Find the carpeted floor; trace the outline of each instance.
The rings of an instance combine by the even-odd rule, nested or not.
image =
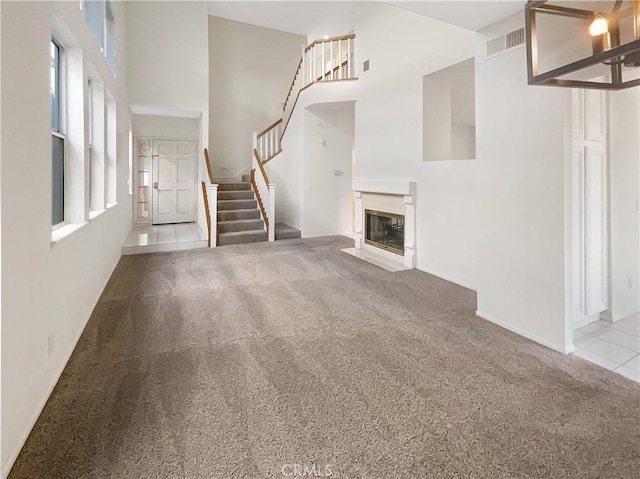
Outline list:
[[[387,479],[450,478],[637,478],[640,470],[640,385],[576,357],[556,353],[475,317],[475,293],[416,270],[392,274],[339,251],[353,243],[343,237],[230,246],[222,248],[123,257],[105,291],[61,379],[14,466],[10,479],[67,478],[201,479],[314,477]]]

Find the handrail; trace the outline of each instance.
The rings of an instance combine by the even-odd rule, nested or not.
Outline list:
[[[204,148],[205,161],[207,169],[209,180],[211,184],[214,184],[214,180],[212,170],[211,163],[209,158],[208,149]]]
[[[255,180],[255,167],[251,171],[250,181],[256,197],[257,202],[261,211],[262,215],[266,227],[266,231],[267,239],[269,236],[269,227],[270,229],[269,221],[262,198],[260,194],[259,189]],[[258,161],[259,165],[261,163]]]
[[[325,39],[319,39],[315,40],[308,45],[305,49],[305,52],[309,51],[312,48],[316,45],[322,43],[328,43],[336,41],[354,39],[356,37],[354,33],[350,34],[348,34],[340,36],[333,37]]]
[[[280,119],[276,121],[272,124],[266,128],[262,131],[257,134],[257,138],[259,139],[260,138],[266,134],[272,129],[279,125],[279,124],[283,122],[283,120],[281,117]]]
[[[269,180],[258,151],[255,148],[253,152],[257,162],[257,163],[261,171],[264,180],[266,185],[269,185]]]
[[[280,140],[281,142],[287,129],[292,116],[293,111],[294,111],[297,104],[299,98],[302,92],[313,85],[316,82],[312,82],[299,90],[291,110],[291,114],[289,115],[285,124],[282,132],[280,136]]]
[[[301,56],[300,60],[292,81],[284,103],[283,104],[283,112],[285,109],[287,104],[295,85],[295,82],[302,67],[303,61],[303,57]]]
[[[315,83],[352,80],[356,79],[353,57],[355,46],[354,41],[357,36],[353,33],[325,39],[315,40],[305,47],[297,69],[283,105],[283,113],[284,127],[278,140],[282,141],[301,92]],[[292,107],[290,101],[294,101]],[[319,50],[314,49],[319,46]]]
[[[212,232],[211,219],[209,204],[206,183],[203,179],[201,182],[203,192],[203,196],[204,202],[208,237],[208,242],[207,247],[211,247]],[[206,148],[205,151],[206,153]]]

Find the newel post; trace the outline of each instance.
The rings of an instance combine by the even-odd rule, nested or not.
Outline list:
[[[211,228],[211,248],[215,248],[217,245],[217,204],[218,184],[210,184],[210,193],[208,196],[210,216]]]
[[[275,241],[276,215],[275,211],[276,191],[276,185],[272,183],[268,183],[269,197],[268,212],[269,224],[269,228],[268,241],[271,242]]]

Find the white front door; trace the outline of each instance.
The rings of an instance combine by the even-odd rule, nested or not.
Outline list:
[[[196,172],[195,151],[195,141],[153,140],[153,179],[152,224],[159,224],[189,222],[195,221],[195,176]]]

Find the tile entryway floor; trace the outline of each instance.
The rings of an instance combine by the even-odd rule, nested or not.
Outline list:
[[[636,313],[614,323],[600,320],[585,326],[574,331],[574,338],[575,354],[580,357],[620,374],[635,381],[640,383],[640,313]]]
[[[174,224],[139,226],[134,226],[129,235],[122,248],[122,255],[183,250],[207,247],[207,233],[201,229],[197,223],[179,223]]]

